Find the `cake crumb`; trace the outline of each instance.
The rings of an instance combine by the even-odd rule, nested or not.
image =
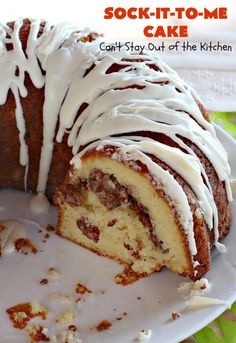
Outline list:
[[[67,307],[69,308],[64,309],[60,314],[58,318],[56,319],[56,323],[62,326],[71,325],[72,325],[74,321],[78,316],[78,312],[72,307]]]
[[[50,224],[48,224],[46,230],[49,232],[54,232],[55,230],[54,226]]]
[[[23,325],[24,321],[28,320],[28,316],[27,316],[26,312],[21,311],[13,313],[13,319],[15,323],[19,323],[19,326],[21,322]]]
[[[15,328],[20,329],[24,329],[30,320],[35,317],[39,316],[42,320],[46,320],[49,312],[49,310],[42,306],[38,303],[37,302],[33,302],[31,303],[26,303],[18,304],[12,307],[7,309],[6,311]]]
[[[81,297],[78,297],[75,301],[76,304],[79,304],[85,301],[85,299]]]
[[[15,241],[15,250],[23,254],[28,254],[28,250],[35,254],[39,251],[38,250],[35,246],[29,239],[25,238],[20,238]]]
[[[142,274],[139,274],[132,270],[133,269],[129,266],[126,266],[123,271],[115,276],[115,282],[124,286],[129,284],[133,283],[145,275]]]
[[[43,320],[47,319],[47,317],[50,312],[50,311],[39,303],[37,302],[32,302],[30,303],[31,307],[31,311],[34,316],[36,316],[40,315]]]
[[[44,278],[44,280],[43,278],[40,282],[41,285],[45,285],[48,284],[48,280]]]
[[[92,294],[92,291],[83,284],[81,283],[77,283],[75,289],[76,293],[79,294],[83,295],[86,294]]]
[[[139,296],[138,295],[137,300],[141,300],[141,297]]]
[[[112,326],[111,322],[110,322],[107,320],[103,320],[96,326],[96,330],[99,331],[103,331],[108,329]]]
[[[174,310],[171,314],[172,319],[175,320],[181,317],[181,313],[179,312],[175,312]]]
[[[118,321],[123,319],[123,318],[127,316],[127,312],[123,312],[120,316],[115,319],[118,320]]]
[[[51,342],[51,340],[49,336],[48,335],[48,330],[47,328],[43,328],[41,325],[34,323],[27,325],[27,333],[31,343],[38,342]]]
[[[77,331],[77,327],[74,325],[69,325],[68,328],[69,332],[70,331],[76,332]]]
[[[43,240],[41,241],[44,243],[46,243],[50,237],[51,236],[47,233],[46,233]]]
[[[55,279],[59,279],[60,275],[59,271],[55,268],[54,267],[50,267],[48,270],[47,274],[52,278]]]
[[[70,325],[67,329],[62,332],[60,332],[56,335],[52,335],[50,338],[50,342],[53,343],[82,343],[82,341],[79,337],[79,333],[77,327],[74,325]]]
[[[75,332],[72,328],[72,331],[68,326],[68,329],[62,333],[61,333],[59,342],[62,343],[82,343],[82,341],[79,337],[79,333],[77,331],[77,327]]]
[[[151,329],[142,329],[139,333],[137,337],[136,336],[136,341],[141,341],[150,339],[151,335],[152,334]]]

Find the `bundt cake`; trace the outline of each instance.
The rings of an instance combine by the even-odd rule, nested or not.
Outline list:
[[[224,247],[219,241],[229,232],[231,216],[230,203],[232,199],[229,183],[230,170],[225,150],[216,137],[215,131],[196,93],[170,68],[155,54],[147,50],[141,54],[128,52],[125,47],[109,53],[100,49],[102,39],[93,33],[82,31],[69,24],[50,25],[38,20],[20,20],[1,26],[0,37],[0,150],[0,188],[7,187],[46,194],[58,208],[57,234],[100,254],[117,260],[126,265],[125,273],[133,279],[158,271],[164,266],[181,275],[187,275],[194,280],[200,278],[209,270],[211,258],[210,251],[214,245],[222,251]],[[121,274],[118,281],[124,280]]]

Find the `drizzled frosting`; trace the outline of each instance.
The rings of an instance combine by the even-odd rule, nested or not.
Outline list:
[[[177,289],[177,290],[184,299],[189,299],[193,297],[194,296],[201,296],[207,293],[211,290],[211,285],[206,278],[202,278],[201,279],[194,282],[193,281],[180,283],[178,288]]]
[[[198,98],[194,91],[181,80],[178,75],[153,53],[147,50],[141,55],[125,51],[125,47],[121,50],[108,53],[100,50],[100,39],[85,44],[78,39],[88,34],[69,24],[60,24],[52,28],[46,23],[39,38],[40,21],[31,20],[31,27],[27,44],[26,55],[23,51],[19,37],[19,31],[24,21],[18,19],[12,31],[8,26],[2,26],[0,33],[0,80],[1,84],[0,97],[0,104],[5,104],[10,88],[16,100],[16,118],[20,143],[20,164],[26,167],[26,179],[29,161],[27,146],[24,141],[25,127],[23,110],[19,99],[28,95],[24,84],[25,71],[29,74],[35,87],[40,88],[45,86],[45,100],[43,110],[44,130],[37,190],[44,193],[46,189],[48,175],[51,163],[57,122],[59,127],[56,137],[56,142],[61,142],[65,133],[68,133],[68,145],[72,147],[74,157],[71,162],[77,167],[84,152],[93,147],[99,149],[107,144],[119,147],[113,158],[118,159],[139,160],[146,164],[152,176],[173,201],[181,222],[189,241],[190,250],[193,256],[197,252],[194,236],[192,215],[186,195],[182,188],[171,174],[153,162],[147,153],[151,154],[165,162],[179,174],[188,183],[195,193],[205,220],[209,228],[215,230],[215,244],[221,247],[218,241],[218,214],[209,181],[202,165],[194,151],[181,140],[180,136],[194,142],[213,165],[220,180],[225,182],[229,200],[232,200],[228,177],[230,173],[226,152],[217,138],[213,126],[205,120],[197,104]],[[165,134],[178,144],[186,153],[177,148],[171,147],[149,138],[134,136],[136,131],[150,131]],[[114,63],[122,67],[117,72],[107,72]],[[7,52],[6,43],[13,43],[13,50]],[[85,110],[77,117],[78,112],[83,104],[87,104]],[[125,88],[137,84],[139,88]],[[84,150],[80,151],[83,145],[88,145]],[[118,138],[110,137],[114,135],[122,135]],[[46,72],[44,77],[41,68]],[[121,137],[129,132],[129,136]],[[15,75],[18,67],[19,74]],[[157,66],[153,70],[152,65]]]
[[[32,197],[29,201],[29,209],[35,214],[40,214],[48,212],[50,210],[51,206],[46,196],[43,194],[39,192],[37,195]]]
[[[199,309],[210,306],[225,305],[227,305],[228,310],[231,307],[229,302],[215,298],[204,297],[198,296],[193,296],[191,299],[186,302],[186,309],[190,310]]]

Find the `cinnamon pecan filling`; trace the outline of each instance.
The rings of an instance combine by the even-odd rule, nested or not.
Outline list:
[[[81,217],[81,218],[77,220],[77,225],[81,232],[90,239],[97,243],[99,240],[100,231],[97,226],[92,225],[88,222],[88,218],[86,217]]]
[[[101,203],[109,210],[115,209],[122,205],[126,205],[137,214],[138,217],[143,226],[148,229],[151,241],[152,241],[155,247],[162,247],[159,243],[147,209],[141,204],[131,195],[126,187],[120,184],[114,175],[107,174],[98,169],[94,169],[90,174],[87,180],[88,181],[77,179],[76,182],[77,187],[74,185],[77,189],[77,193],[82,194],[84,190],[89,190],[95,193],[98,197]],[[99,240],[99,236],[100,232],[97,226],[92,225],[88,222],[88,218],[82,217],[77,221],[77,225],[84,235],[96,242]],[[115,220],[108,224],[112,227],[116,222]]]
[[[97,169],[92,171],[89,177],[88,181],[88,185],[91,190],[96,193],[101,203],[108,209],[113,209],[118,207],[124,204],[128,204],[129,199],[129,195],[126,188],[120,185],[114,175],[104,174],[101,170],[97,170]]]
[[[60,195],[64,202],[73,207],[80,206],[82,205],[82,193],[87,190],[87,181],[80,178],[78,178],[74,184],[70,183],[66,184],[66,186],[61,190]]]

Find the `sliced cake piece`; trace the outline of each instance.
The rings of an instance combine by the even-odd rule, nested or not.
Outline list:
[[[162,185],[155,180],[143,162],[118,158],[119,153],[116,147],[106,146],[101,149],[88,150],[74,165],[69,174],[66,181],[54,198],[59,211],[59,219],[57,229],[59,235],[94,251],[99,254],[113,258],[130,267],[137,278],[159,270],[164,266],[181,275],[188,275],[193,279],[200,278],[210,267],[210,256],[208,238],[205,223],[197,202],[196,196],[185,181],[162,162],[153,159],[153,163],[162,171],[170,184],[168,188]],[[170,187],[177,188],[179,194],[173,197],[174,192]]]

